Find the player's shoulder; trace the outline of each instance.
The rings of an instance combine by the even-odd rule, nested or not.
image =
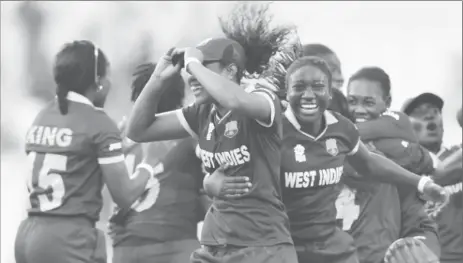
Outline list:
[[[115,121],[102,109],[98,108],[94,108],[90,115],[86,118],[88,118],[89,126],[90,130],[96,133],[103,132],[120,132]]]
[[[357,130],[357,128],[353,122],[344,116],[337,112],[329,110],[325,110],[325,120],[327,125],[333,125],[337,130],[346,131]]]
[[[409,118],[405,113],[398,111],[393,111],[388,109],[380,115],[378,119],[390,122],[401,125],[410,125],[411,127],[411,122]]]

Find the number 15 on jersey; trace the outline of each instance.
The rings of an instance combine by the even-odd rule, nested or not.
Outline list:
[[[53,154],[30,152],[28,158],[32,168],[28,178],[28,189],[30,194],[31,208],[38,209],[43,212],[55,209],[61,206],[65,195],[65,187],[61,173],[67,170],[67,156],[57,154]]]

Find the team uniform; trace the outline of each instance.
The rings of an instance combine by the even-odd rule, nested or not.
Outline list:
[[[381,263],[387,250],[391,244],[400,238],[416,236],[424,236],[426,245],[438,256],[440,252],[436,225],[427,215],[424,210],[424,202],[418,198],[416,191],[407,187],[381,183],[373,183],[359,177],[355,170],[347,168],[343,179],[344,187],[337,201],[338,213],[338,218],[343,230],[351,234],[354,238],[360,262],[365,263]],[[394,112],[387,112],[377,119],[358,124],[359,133],[369,139],[366,143],[372,151],[383,155],[407,169],[419,174],[430,174],[434,168],[434,162],[430,154],[417,143],[409,140],[416,140],[407,116]]]
[[[137,262],[142,263],[165,263],[188,262],[191,254],[194,250],[200,247],[197,238],[197,222],[203,219],[199,200],[203,177],[200,160],[196,157],[195,148],[197,142],[192,138],[178,140],[155,142],[150,143],[148,158],[156,158],[157,163],[154,167],[156,181],[136,203],[120,222],[113,222],[110,227],[114,250],[113,263]],[[136,145],[126,156],[129,169],[141,162],[141,145]]]
[[[212,173],[221,165],[227,162],[231,165],[226,174],[230,176],[248,176],[253,185],[249,192],[238,199],[226,200],[215,198],[205,217],[200,241],[203,247],[192,254],[191,262],[208,262],[273,263],[296,262],[296,257],[289,231],[289,223],[281,197],[281,193],[279,173],[281,155],[280,150],[282,131],[280,102],[271,91],[261,89],[251,91],[267,98],[271,106],[271,119],[269,123],[263,123],[230,111],[223,116],[219,117],[213,105],[192,105],[178,111],[177,115],[184,128],[194,137],[199,138],[200,156],[207,173]]]
[[[450,201],[440,212],[437,216],[436,220],[438,224],[441,244],[442,244],[441,263],[459,263],[463,262],[463,211],[462,204],[463,200],[462,185],[461,181],[444,187],[450,194]],[[444,160],[454,152],[458,150],[461,146],[456,146],[449,149],[444,149],[438,153],[438,157],[440,160]]]
[[[105,112],[94,107],[88,99],[81,95],[70,91],[68,95],[69,105],[68,115],[61,115],[56,100],[45,107],[38,115],[28,132],[26,146],[26,151],[32,166],[31,176],[28,183],[30,197],[31,208],[28,212],[28,218],[21,223],[17,234],[15,246],[16,263],[43,263],[58,262],[62,263],[85,262],[106,262],[106,247],[103,233],[95,228],[95,223],[99,218],[99,214],[102,207],[102,197],[101,192],[104,184],[100,164],[107,164],[119,162],[124,160],[121,142],[120,133],[116,125]]]
[[[310,263],[333,263],[340,262],[345,263],[358,262],[356,251],[352,237],[336,226],[336,212],[335,202],[339,192],[337,186],[341,179],[343,172],[346,156],[355,154],[358,150],[360,141],[358,132],[354,124],[339,114],[331,111],[325,111],[324,115],[326,127],[316,138],[302,131],[292,110],[288,108],[285,112],[283,120],[284,133],[282,151],[281,177],[283,185],[283,198],[290,219],[291,233],[297,251],[299,262]]]

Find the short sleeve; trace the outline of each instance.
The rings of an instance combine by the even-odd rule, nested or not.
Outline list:
[[[95,131],[93,137],[93,142],[96,148],[96,152],[99,164],[109,164],[116,163],[124,161],[124,156],[123,152],[122,143],[121,133],[116,124],[107,114],[103,112],[97,113],[96,123],[94,123]]]
[[[195,104],[190,105],[176,111],[176,116],[177,114],[178,119],[183,127],[192,137],[196,139],[198,138],[199,128],[200,106],[199,106]]]
[[[358,130],[356,126],[350,121],[346,119],[345,119],[347,123],[347,131],[346,135],[349,142],[349,153],[348,151],[347,155],[351,156],[356,154],[359,148],[360,144],[360,135]]]
[[[281,115],[281,108],[280,101],[276,95],[273,92],[266,88],[262,87],[258,84],[255,89],[252,90],[251,93],[257,94],[262,96],[268,101],[271,111],[270,117],[268,121],[269,122],[264,122],[257,120],[256,121],[257,123],[266,128],[269,128],[273,126],[275,122],[275,116]]]

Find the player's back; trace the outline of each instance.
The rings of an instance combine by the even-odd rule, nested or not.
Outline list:
[[[30,193],[31,208],[29,214],[41,214],[61,216],[84,216],[94,222],[98,220],[102,204],[101,192],[103,184],[102,174],[99,165],[98,150],[94,140],[101,140],[105,135],[101,133],[100,127],[107,125],[115,125],[105,113],[89,104],[69,100],[69,108],[66,116],[60,113],[55,99],[39,113],[28,132],[26,140],[26,151],[32,166],[32,172],[28,186]],[[109,145],[107,151],[120,151],[121,145],[116,138],[114,144]]]
[[[158,162],[154,168],[156,181],[136,203],[128,213],[122,224],[112,224],[113,236],[115,245],[127,245],[131,246],[145,242],[154,243],[188,239],[196,239],[198,221],[200,212],[199,191],[202,185],[203,174],[201,168],[201,161],[197,157],[195,151],[196,141],[192,138],[177,140],[148,143],[148,158],[155,158]],[[133,162],[135,167],[141,162],[142,144],[137,144],[126,154],[126,161]]]

